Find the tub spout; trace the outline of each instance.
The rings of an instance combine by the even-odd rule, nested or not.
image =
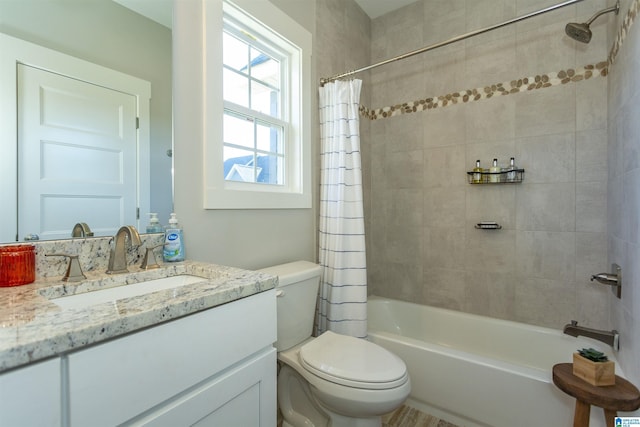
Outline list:
[[[619,334],[616,330],[608,331],[600,330],[579,326],[577,321],[572,320],[571,323],[564,326],[563,333],[574,337],[583,336],[598,340],[611,346],[615,351],[619,350]]]

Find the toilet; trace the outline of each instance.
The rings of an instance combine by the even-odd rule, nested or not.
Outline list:
[[[321,266],[305,261],[298,261],[259,270],[279,277],[279,283],[276,288],[277,302],[277,338],[276,347],[278,352],[279,370],[277,382],[278,405],[283,416],[283,427],[377,427],[381,426],[381,415],[391,412],[402,404],[408,396],[411,388],[406,366],[400,358],[387,350],[369,341],[328,331],[315,338],[311,336],[314,322],[316,302],[321,273]]]

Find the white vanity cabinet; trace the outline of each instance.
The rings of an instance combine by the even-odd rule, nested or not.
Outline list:
[[[133,425],[175,426],[181,425],[242,426],[276,426],[276,353],[272,345],[276,339],[276,313],[275,290],[270,290],[137,332],[68,355],[68,419],[70,427],[93,426]]]
[[[48,426],[61,426],[61,362],[59,357],[10,371],[0,375],[0,426],[15,427]]]

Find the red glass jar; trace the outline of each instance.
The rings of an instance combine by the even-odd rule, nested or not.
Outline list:
[[[0,247],[0,287],[5,287],[22,285],[31,283],[35,281],[35,247],[32,245],[14,245],[8,246]]]

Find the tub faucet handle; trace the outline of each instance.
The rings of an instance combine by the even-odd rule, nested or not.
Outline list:
[[[621,268],[618,264],[613,263],[611,267],[612,273],[599,273],[591,276],[590,280],[598,282],[605,285],[611,286],[612,291],[617,298],[621,298],[622,274]]]

